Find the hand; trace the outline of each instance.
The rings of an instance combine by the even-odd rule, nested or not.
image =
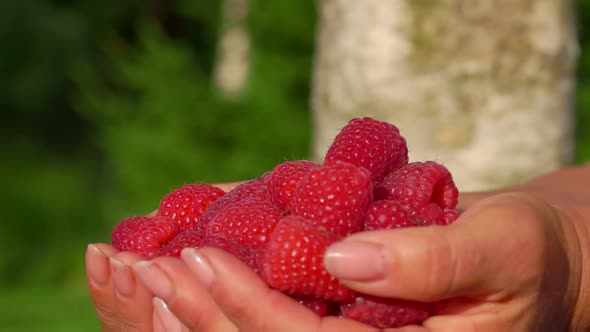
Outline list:
[[[130,267],[135,263],[143,260],[142,256],[128,252],[120,252],[108,244],[90,244],[87,249],[85,257],[87,280],[89,291],[103,331],[184,331],[188,330],[169,310],[163,301],[153,296],[142,284],[136,281],[136,276]],[[215,184],[220,188],[227,192],[242,182]],[[156,210],[148,215],[156,215]]]
[[[325,261],[328,271],[340,278],[343,283],[359,291],[380,296],[426,301],[443,301],[440,310],[423,323],[423,331],[565,331],[569,327],[576,331],[587,325],[581,319],[576,301],[581,293],[580,286],[582,253],[575,220],[563,211],[555,209],[542,200],[525,193],[493,196],[475,204],[460,217],[455,224],[445,227],[431,227],[360,233],[351,236],[329,250]]]
[[[140,281],[156,295],[164,300],[172,312],[192,331],[206,332],[263,331],[337,331],[341,332],[354,331],[374,331],[361,323],[335,317],[329,317],[322,319],[305,307],[283,294],[268,287],[251,269],[236,258],[221,250],[213,248],[194,249],[190,248],[182,251],[182,260],[166,257],[161,257],[148,261],[136,263],[133,267]]]
[[[526,194],[505,194],[492,197],[475,204],[461,216],[455,224],[445,227],[427,227],[357,233],[332,246],[326,254],[325,263],[328,270],[350,287],[359,291],[380,296],[426,301],[443,301],[440,310],[420,326],[405,327],[398,331],[546,331],[581,330],[588,327],[588,318],[581,313],[585,299],[580,287],[582,253],[576,216],[551,207],[544,201]],[[349,320],[332,317],[320,318],[288,297],[267,287],[250,269],[233,257],[216,249],[205,248],[200,250],[186,249],[181,256],[188,269],[169,259],[156,259],[151,264],[139,263],[134,268],[140,280],[157,296],[161,297],[180,320],[195,331],[226,331],[203,328],[200,317],[213,315],[237,331],[377,331],[372,328]],[[156,280],[166,280],[165,293],[157,287]],[[198,291],[192,296],[185,296],[187,285]],[[209,297],[202,293],[207,289]]]
[[[138,282],[130,266],[144,259],[140,256],[129,252],[120,252],[108,244],[92,244],[88,246],[85,259],[86,263],[87,281],[92,301],[103,331],[188,331],[176,317],[171,313],[160,299],[155,298],[141,283]]]

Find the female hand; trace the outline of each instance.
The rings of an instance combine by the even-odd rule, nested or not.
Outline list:
[[[587,291],[582,289],[582,264],[588,267],[588,211],[583,209],[556,209],[541,199],[521,193],[494,196],[474,204],[452,225],[445,227],[426,227],[357,233],[332,246],[325,255],[325,266],[345,284],[358,291],[379,296],[425,301],[443,301],[440,310],[420,326],[404,327],[398,331],[543,331],[586,330],[590,325],[586,305],[589,301]],[[333,317],[321,318],[283,294],[271,289],[250,269],[228,254],[215,249],[185,249],[182,254],[185,267],[176,260],[162,258],[134,264],[134,269],[142,283],[154,294],[165,301],[173,313],[191,329],[197,331],[227,331],[203,328],[203,317],[214,316],[225,322],[227,330],[252,331],[374,331],[378,330],[350,320]],[[187,288],[198,289],[198,296],[185,296]]]
[[[103,331],[189,331],[168,309],[160,299],[154,298],[153,294],[137,280],[131,267],[134,263],[144,260],[141,256],[128,252],[120,252],[108,244],[90,244],[87,249],[85,258],[86,262],[87,281],[92,301]]]
[[[85,261],[88,289],[103,331],[189,331],[186,327],[171,313],[162,300],[155,298],[144,285],[138,282],[131,266],[135,263],[143,260],[142,256],[128,252],[120,252],[109,244],[89,244],[85,256]],[[237,186],[240,182],[217,184],[215,185],[227,192]],[[152,215],[156,214],[157,210],[148,214]],[[209,324],[208,321],[202,324]]]

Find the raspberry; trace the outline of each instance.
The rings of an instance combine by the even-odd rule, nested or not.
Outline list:
[[[430,203],[423,207],[418,209],[412,213],[412,218],[414,222],[418,225],[439,225],[443,226],[448,225],[452,223],[458,218],[459,214],[455,209],[447,208],[442,208],[434,203]]]
[[[398,228],[411,227],[416,226],[416,224],[411,217],[409,211],[395,201],[389,200],[382,200],[374,202],[369,206],[364,218],[364,230],[377,230]]]
[[[442,217],[437,220],[437,224],[443,226],[444,226],[448,225],[452,223],[460,216],[460,212],[455,209],[454,209],[447,208],[443,210],[443,214]]]
[[[223,237],[228,239],[240,246],[253,250],[259,249],[267,240],[274,227],[282,216],[281,210],[269,200],[261,200],[253,198],[249,198],[238,201],[235,201],[218,213],[210,220],[205,229],[205,237]]]
[[[351,163],[357,166],[364,167],[370,171],[372,180],[381,181],[388,173],[408,163],[408,151],[406,141],[400,134],[399,129],[391,124],[366,117],[352,119],[348,123],[339,133],[335,138],[332,144],[325,155],[324,165],[332,165],[338,162],[346,162]]]
[[[111,233],[111,242],[112,246],[121,251],[127,251],[130,249],[129,240],[131,234],[141,227],[141,225],[152,217],[140,216],[135,216],[126,219],[118,223],[113,229]]]
[[[179,224],[182,230],[188,230],[195,229],[201,217],[209,207],[211,203],[223,196],[225,192],[219,188],[208,184],[188,184],[170,192],[161,200],[158,212],[158,215],[168,217]]]
[[[190,231],[185,231],[178,234],[167,243],[163,245],[160,251],[159,256],[166,256],[179,257],[181,252],[184,248],[193,247],[199,247],[202,240],[202,235],[198,232],[194,230],[188,230]]]
[[[388,175],[376,190],[376,199],[389,199],[398,201],[403,205],[416,209],[424,207],[430,203],[434,203],[442,208],[455,208],[457,203],[458,196],[458,192],[451,175],[447,168],[440,164],[433,161],[427,161],[425,162],[416,162],[410,163],[395,171]]]
[[[376,230],[433,225],[439,225],[443,226],[451,224],[458,218],[459,214],[457,210],[448,208],[442,209],[437,205],[432,202],[426,206],[415,211],[413,211],[393,200],[380,200],[372,203],[369,207],[365,215],[364,224],[364,230]]]
[[[257,271],[256,257],[255,255],[256,251],[253,251],[247,248],[245,248],[226,238],[222,237],[206,237],[201,241],[200,246],[201,248],[208,247],[212,247],[216,248],[221,249],[231,254]]]
[[[394,328],[412,324],[419,324],[430,316],[431,308],[432,304],[410,301],[381,298],[369,296],[359,296],[352,302],[341,305],[342,316],[351,319],[370,325],[377,328]]]
[[[264,182],[264,178],[259,178],[247,181],[239,185],[219,199],[212,203],[202,217],[197,227],[198,231],[203,232],[211,219],[226,208],[234,203],[242,200],[248,198],[271,201],[270,194],[268,188]]]
[[[158,256],[162,246],[177,235],[179,231],[179,226],[172,220],[159,216],[153,217],[133,217],[122,221],[113,229],[112,236],[112,243],[115,248],[124,251],[130,251],[141,255],[148,259]]]
[[[292,197],[303,177],[313,169],[318,168],[319,164],[311,161],[303,160],[297,161],[287,161],[275,167],[270,176],[267,184],[269,188],[272,201],[282,209],[286,211],[290,210]]]
[[[341,301],[351,299],[354,295],[353,291],[340,284],[338,280],[327,272],[323,265],[323,256],[327,247],[339,239],[335,235],[318,228],[304,218],[290,215],[283,218],[277,225],[260,257],[260,275],[270,286],[291,295],[306,296],[321,299]]]
[[[321,317],[327,316],[330,312],[330,306],[328,302],[324,300],[307,297],[293,297],[294,300],[303,305]]]
[[[450,173],[446,167],[433,161],[410,163],[391,173],[375,189],[375,199],[386,199],[398,202],[403,208],[409,211],[413,222],[418,225],[430,225],[435,224],[446,225],[452,222],[457,218],[457,214],[453,211],[456,206],[458,198],[458,191]]]
[[[136,252],[149,259],[159,255],[177,257],[185,247],[215,247],[230,253],[249,266],[271,287],[282,292],[320,316],[340,316],[362,322],[378,329],[394,328],[423,322],[441,306],[440,302],[423,303],[397,299],[389,299],[358,293],[342,284],[323,267],[323,257],[328,246],[355,232],[432,225],[449,225],[459,217],[457,206],[458,191],[450,173],[444,166],[432,161],[408,163],[408,147],[397,126],[370,118],[357,118],[351,120],[335,138],[328,150],[323,165],[307,160],[285,161],[257,178],[243,183],[227,193],[209,184],[189,184],[172,191],[162,199],[155,217],[135,217],[124,220],[113,229],[111,242],[118,249]]]
[[[291,214],[313,221],[316,225],[324,227],[327,231],[332,232],[339,236],[345,236],[361,230],[365,212],[373,197],[373,185],[368,171],[364,168],[343,162],[332,165],[320,167],[312,170],[302,179],[298,188],[293,196]]]

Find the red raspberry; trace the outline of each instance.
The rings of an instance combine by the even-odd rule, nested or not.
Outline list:
[[[130,247],[129,242],[130,235],[138,229],[148,220],[152,217],[145,216],[134,216],[121,221],[114,227],[111,233],[111,243],[113,247],[121,251],[129,251]]]
[[[266,185],[268,185],[268,181],[269,181],[272,174],[272,171],[268,171],[270,172],[266,172],[259,177],[260,180]]]
[[[460,216],[460,212],[459,211],[455,209],[450,209],[448,208],[443,210],[443,213],[442,218],[438,219],[437,222],[438,225],[444,226],[448,225],[452,223]]]
[[[292,197],[303,177],[313,169],[318,168],[319,164],[311,161],[303,160],[297,161],[287,161],[275,167],[270,176],[267,184],[269,188],[272,201],[282,209],[286,211],[290,210]]]
[[[282,216],[281,210],[269,200],[261,200],[253,198],[249,198],[238,201],[235,201],[218,213],[210,220],[205,229],[205,237],[223,237],[230,240],[240,246],[253,250],[259,249],[263,244],[267,242],[268,237]]]
[[[343,162],[332,165],[320,167],[312,170],[302,179],[298,188],[293,196],[291,214],[313,221],[316,225],[324,227],[327,231],[332,232],[339,236],[345,236],[361,230],[365,211],[373,199],[373,185],[368,171],[364,168]]]
[[[324,165],[332,165],[341,161],[351,163],[355,165],[367,168],[370,172],[373,180],[379,181],[392,171],[404,165],[408,162],[408,151],[406,141],[400,134],[399,129],[391,124],[366,117],[352,119],[348,123],[339,133],[326,153]]]
[[[294,296],[292,298],[312,311],[321,317],[327,316],[330,312],[330,306],[328,302],[324,300],[307,297],[298,297]]]
[[[270,201],[270,194],[268,188],[264,182],[263,178],[252,179],[239,185],[211,204],[207,210],[202,216],[197,228],[198,231],[203,232],[211,219],[226,208],[236,202],[249,198]]]
[[[429,203],[429,204],[412,212],[412,217],[413,221],[418,225],[439,225],[443,226],[448,225],[452,223],[458,218],[459,214],[455,209],[449,208],[442,208],[434,203]]]
[[[448,224],[456,219],[456,214],[452,211],[456,206],[458,198],[458,190],[452,178],[451,174],[445,166],[432,161],[410,163],[389,174],[375,190],[376,199],[387,199],[395,201],[410,212],[410,216],[417,225]]]
[[[185,231],[178,234],[167,243],[162,246],[159,256],[166,256],[179,257],[181,252],[184,248],[195,247],[199,247],[203,238],[201,234],[194,230],[188,230],[190,231]]]
[[[200,246],[201,248],[208,247],[212,247],[216,248],[221,249],[231,254],[240,260],[248,265],[256,271],[257,271],[257,268],[255,252],[247,248],[241,246],[237,244],[229,239],[222,237],[206,237],[201,241]]]
[[[124,220],[113,229],[112,236],[112,243],[115,248],[124,251],[129,251],[140,254],[148,259],[158,256],[162,246],[177,235],[179,231],[179,227],[175,222],[160,216],[153,217],[134,217]]]
[[[410,215],[409,211],[399,204],[398,202],[390,200],[374,201],[369,207],[365,215],[364,224],[364,230],[378,230],[398,228],[411,227],[416,226],[416,224]]]
[[[343,317],[355,320],[374,327],[383,329],[401,327],[407,325],[420,323],[429,317],[431,312],[431,304],[411,301],[381,298],[369,296],[359,296],[352,302],[341,305],[342,315]]]
[[[320,229],[302,217],[292,216],[283,217],[277,225],[260,257],[260,275],[270,286],[288,294],[300,296],[309,296],[314,298],[339,301],[350,300],[354,295],[353,291],[340,284],[338,280],[327,272],[323,265],[323,256],[327,247],[339,239],[335,235]]]
[[[188,184],[172,191],[165,196],[161,201],[159,206],[158,215],[168,217],[179,224],[182,230],[188,230],[195,229],[201,217],[212,203],[224,195],[226,193],[221,189],[208,184]]]
[[[458,191],[451,174],[446,167],[433,161],[428,161],[424,162],[412,162],[393,172],[386,177],[382,183],[376,190],[376,199],[389,199],[398,201],[403,205],[415,208],[415,209],[425,207],[430,203],[434,203],[442,208],[455,208],[458,200]]]
[[[364,230],[375,230],[401,228],[418,226],[437,225],[445,226],[451,224],[458,218],[459,214],[457,210],[448,208],[442,209],[437,205],[433,203],[428,204],[426,207],[413,211],[393,200],[380,200],[372,203],[369,207],[365,215],[364,224]]]

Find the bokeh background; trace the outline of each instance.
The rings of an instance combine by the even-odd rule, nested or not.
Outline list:
[[[309,101],[316,21],[314,1],[289,0],[273,1],[250,0],[248,17],[244,23],[251,41],[248,82],[238,95],[226,94],[212,78],[220,57],[219,38],[227,26],[222,18],[222,1],[62,0],[3,0],[0,9],[0,101],[1,116],[0,203],[0,331],[99,331],[85,287],[83,257],[88,242],[108,242],[111,227],[124,217],[153,210],[163,195],[173,188],[194,181],[214,182],[240,180],[260,175],[285,159],[310,158],[310,110]],[[576,7],[582,56],[579,63],[576,102],[577,129],[576,164],[590,159],[590,0],[577,0]]]

